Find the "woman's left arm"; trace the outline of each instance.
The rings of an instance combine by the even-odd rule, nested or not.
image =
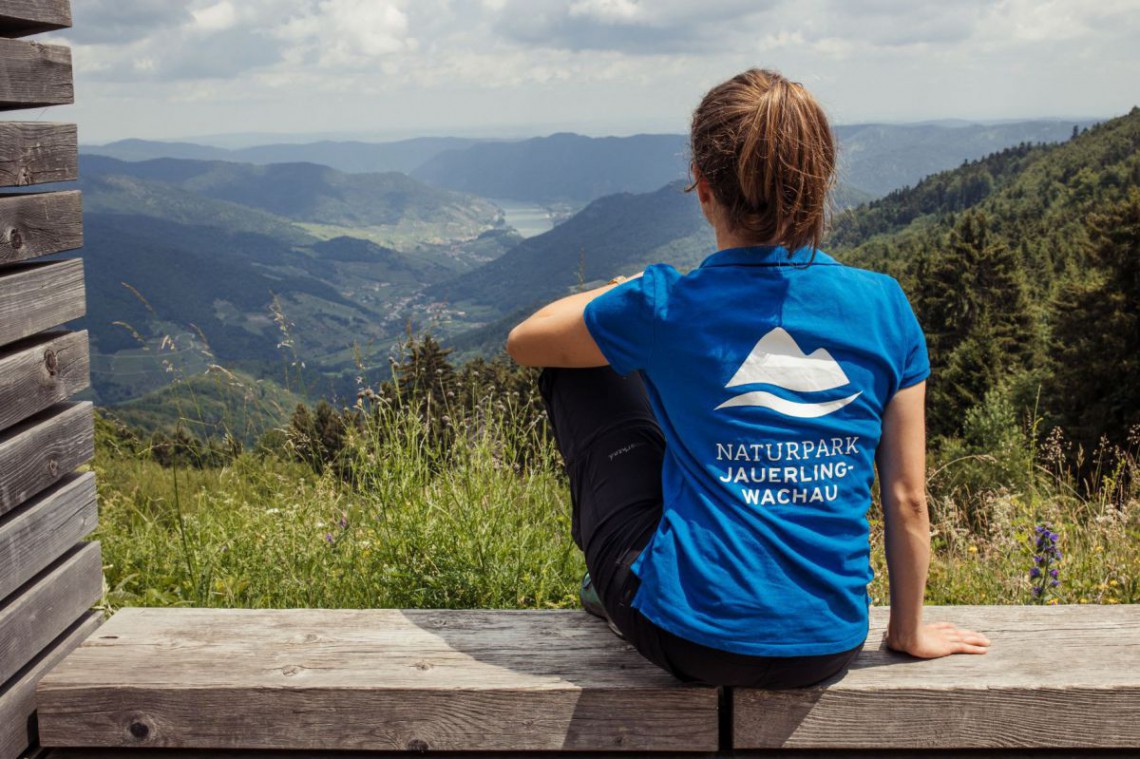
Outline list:
[[[518,363],[525,366],[579,368],[603,366],[609,364],[585,326],[584,311],[587,303],[619,284],[613,283],[588,291],[565,297],[542,308],[514,328],[507,338],[507,353]]]

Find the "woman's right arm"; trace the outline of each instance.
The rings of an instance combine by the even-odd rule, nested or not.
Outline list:
[[[876,457],[883,507],[890,601],[890,614],[886,638],[887,647],[922,658],[935,658],[957,653],[986,653],[989,640],[975,631],[958,629],[951,623],[922,624],[922,609],[930,556],[930,528],[925,491],[925,381],[897,391],[889,403],[883,417],[882,436]]]

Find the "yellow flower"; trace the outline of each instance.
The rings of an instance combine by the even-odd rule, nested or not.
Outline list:
[[[971,545],[967,548],[967,552],[971,554],[975,554],[979,551],[975,545]]]
[[[1089,599],[1086,597],[1083,597],[1079,598],[1078,602],[1082,604],[1086,604],[1089,603]]]
[[[1111,587],[1117,587],[1119,583],[1116,579],[1110,579],[1107,584]]]
[[[1114,598],[1108,598],[1110,599],[1106,599],[1105,603],[1110,604],[1118,604],[1120,603],[1118,599]]]
[[[1059,603],[1059,599],[1055,598],[1051,598],[1047,603],[1049,605],[1058,605]]]

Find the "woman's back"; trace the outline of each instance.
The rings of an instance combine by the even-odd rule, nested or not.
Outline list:
[[[824,253],[790,255],[778,246],[722,249],[685,277],[669,266],[650,266],[641,278],[625,283],[585,307],[586,326],[606,357],[619,374],[640,369],[667,443],[663,467],[664,513],[661,525],[634,567],[643,582],[633,605],[666,630],[708,645],[751,655],[808,655],[833,652],[855,645],[867,635],[867,583],[871,582],[867,514],[883,411],[894,392],[924,379],[930,373],[922,333],[898,284],[887,276],[840,265]]]

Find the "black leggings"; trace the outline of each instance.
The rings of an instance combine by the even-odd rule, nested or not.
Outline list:
[[[677,636],[658,627],[630,605],[640,581],[629,568],[658,527],[662,514],[661,471],[665,442],[638,372],[623,378],[608,366],[589,369],[544,369],[538,382],[554,434],[566,465],[573,504],[572,537],[584,552],[587,568],[608,615],[624,636],[643,656],[683,681],[774,689],[804,687],[832,677],[845,669],[863,645],[836,654],[784,657],[750,656],[708,647]]]

